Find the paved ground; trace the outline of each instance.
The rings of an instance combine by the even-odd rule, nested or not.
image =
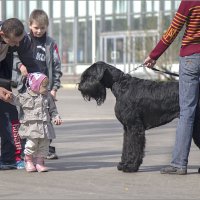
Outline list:
[[[122,143],[123,141],[121,124],[115,118],[113,110],[115,99],[109,92],[106,101],[101,107],[97,107],[94,102],[90,103],[83,101],[77,90],[71,89],[65,87],[59,91],[59,101],[57,102],[58,108],[64,120],[63,126],[56,127],[57,138],[54,142],[59,156],[58,160],[47,161],[47,164],[50,169],[49,173],[28,173],[23,170],[0,171],[0,199],[124,199],[144,199],[148,200],[165,199],[200,199],[200,176],[197,172],[200,162],[200,151],[192,144],[189,163],[188,175],[184,176],[170,175],[161,175],[159,172],[160,168],[166,165],[170,162],[172,148],[175,134],[176,120],[164,126],[151,130],[146,133],[146,155],[138,173],[122,173],[116,169],[117,162],[120,161]]]

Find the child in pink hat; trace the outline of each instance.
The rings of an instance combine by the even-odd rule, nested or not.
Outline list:
[[[46,79],[48,80],[47,76],[44,74],[37,72],[33,73],[30,73],[28,76],[28,83],[30,87],[30,89],[34,92],[39,93],[41,85],[45,78]]]
[[[34,172],[36,171],[41,172],[45,172],[49,169],[45,166],[44,161],[48,153],[49,148],[50,140],[55,138],[55,132],[53,127],[52,120],[56,125],[60,125],[62,122],[57,110],[56,105],[51,95],[48,91],[48,77],[41,73],[29,73],[27,79],[27,90],[23,93],[19,93],[17,96],[13,95],[11,103],[18,106],[20,123],[19,134],[22,139],[26,137],[26,142],[24,151],[25,157],[25,167],[27,172]],[[33,163],[33,158],[35,158],[36,164]]]

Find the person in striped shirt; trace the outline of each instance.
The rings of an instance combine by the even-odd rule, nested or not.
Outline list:
[[[170,165],[161,169],[161,174],[176,174],[183,175],[187,174],[188,157],[189,155],[191,145],[196,106],[199,98],[199,91],[200,69],[200,1],[190,1],[182,0],[176,13],[169,27],[153,50],[150,52],[149,56],[145,59],[144,64],[147,67],[152,68],[156,64],[156,60],[162,55],[171,44],[174,40],[185,24],[185,31],[183,36],[179,56],[180,54],[179,67],[179,94],[180,116],[177,127],[175,144],[173,149],[172,160]]]

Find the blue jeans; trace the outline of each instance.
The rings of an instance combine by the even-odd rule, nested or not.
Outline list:
[[[195,115],[195,112],[199,97],[199,91],[200,69],[200,54],[194,54],[190,56],[180,57],[179,76],[179,94],[180,116],[180,120],[179,118],[176,134],[175,146],[174,146],[171,165],[175,167],[183,168],[187,168],[188,160],[191,144],[193,131],[193,127]]]

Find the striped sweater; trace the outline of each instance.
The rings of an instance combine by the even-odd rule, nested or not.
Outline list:
[[[164,34],[161,39],[156,46],[149,55],[151,59],[157,60],[170,45],[174,40],[185,24],[186,26],[185,32],[183,37],[182,39],[182,43],[180,51],[180,56],[186,56],[191,55],[196,53],[200,53],[200,1],[184,0],[182,0],[178,9],[178,10],[175,15],[170,26]]]

